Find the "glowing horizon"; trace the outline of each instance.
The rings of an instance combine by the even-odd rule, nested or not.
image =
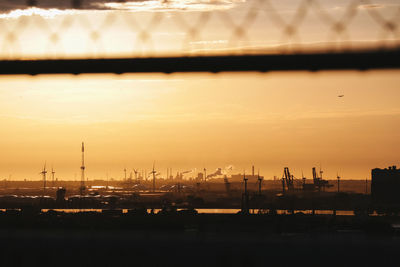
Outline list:
[[[2,78],[0,121],[2,125],[0,144],[4,152],[0,157],[0,179],[7,178],[10,173],[14,179],[39,179],[39,172],[45,160],[54,166],[60,179],[74,179],[74,174],[79,173],[80,159],[80,144],[83,140],[86,146],[87,176],[92,179],[105,177],[107,171],[111,176],[122,177],[124,167],[150,170],[155,159],[158,170],[164,175],[169,167],[175,171],[206,167],[210,170],[230,165],[234,165],[237,172],[250,169],[253,163],[267,179],[281,175],[284,166],[290,167],[295,176],[300,176],[302,170],[307,177],[312,167],[322,165],[327,178],[335,177],[338,171],[344,179],[364,179],[368,177],[372,168],[394,165],[398,162],[397,152],[400,145],[397,133],[399,129],[400,109],[397,104],[399,78],[398,71],[371,71],[366,73],[356,72],[304,72],[261,74],[256,73],[226,74],[120,75],[40,76],[35,77],[15,76]]]

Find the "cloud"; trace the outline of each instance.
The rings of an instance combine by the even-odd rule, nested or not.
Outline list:
[[[0,19],[5,19],[18,18],[22,16],[39,16],[47,18],[52,18],[59,15],[70,15],[77,14],[77,11],[72,9],[64,10],[56,9],[52,8],[48,9],[44,9],[32,7],[31,8],[25,9],[18,9],[10,11],[6,13],[0,13]]]
[[[223,10],[230,9],[236,6],[238,4],[243,3],[247,0],[147,0],[143,1],[137,1],[117,2],[95,3],[94,5],[100,8],[105,9],[125,10],[134,11],[204,11]]]
[[[356,8],[361,9],[380,9],[385,7],[385,5],[381,4],[361,4],[363,5],[358,5],[358,7]]]
[[[0,13],[6,14],[17,11],[26,15],[30,15],[22,12],[25,10],[34,9],[40,15],[39,9],[50,10],[71,10],[75,9],[86,10],[112,10],[135,11],[149,11],[153,12],[160,11],[203,11],[224,10],[233,8],[238,4],[246,2],[246,0],[133,0],[129,1],[117,0],[112,1],[108,0],[35,0],[30,1],[22,0],[0,0]]]

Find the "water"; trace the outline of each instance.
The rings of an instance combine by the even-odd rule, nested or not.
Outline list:
[[[196,209],[199,214],[237,214],[241,209]],[[97,212],[101,213],[103,209],[51,209],[58,212],[72,213],[85,212]],[[335,215],[344,216],[353,216],[354,212],[351,210],[337,210]],[[315,215],[333,215],[335,211],[331,210],[315,210]],[[312,210],[294,210],[293,213],[298,214],[302,213],[305,214],[312,214]],[[291,214],[291,210],[277,210],[276,213],[282,215],[287,214]],[[259,214],[259,209],[251,209],[249,213],[255,214]],[[122,213],[128,213],[128,209],[122,209]],[[158,213],[162,209],[154,209],[153,212]],[[42,209],[42,212],[48,212],[50,209]],[[151,209],[147,209],[147,213],[151,213]],[[268,210],[264,210],[263,213],[268,213]],[[375,213],[370,216],[378,216]],[[177,209],[180,210],[182,209]]]

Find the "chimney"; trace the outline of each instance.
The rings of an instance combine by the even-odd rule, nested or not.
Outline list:
[[[254,176],[254,164],[252,167],[252,176]]]

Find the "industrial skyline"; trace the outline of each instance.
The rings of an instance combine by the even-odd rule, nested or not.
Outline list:
[[[166,180],[194,180],[199,179],[200,174],[203,180],[203,176],[208,180],[216,178],[221,179],[227,176],[231,176],[240,175],[246,172],[246,170],[254,176],[254,164],[250,163],[243,166],[239,165],[226,164],[194,165],[187,165],[191,167],[172,167],[161,160],[157,162],[157,171],[155,168],[156,160],[152,165],[148,164],[144,166],[136,164],[123,164],[124,167],[118,168],[109,169],[99,175],[99,171],[90,171],[88,176],[84,173],[86,169],[84,151],[84,142],[82,142],[81,151],[80,180],[82,189],[85,187],[85,181],[92,180],[105,180],[109,179],[122,181],[127,180],[136,180],[140,179],[153,182],[157,179]],[[18,171],[6,175],[0,176],[0,180],[27,180],[31,181],[38,180],[42,180],[45,188],[49,181],[54,185],[55,180],[78,180],[78,175],[77,168],[73,171],[57,171],[59,175],[55,176],[57,168],[53,163],[50,170],[47,170],[47,160],[45,160],[44,166],[39,176],[34,173],[18,177]],[[315,175],[315,169],[317,168],[320,175],[325,172],[324,176],[329,180],[342,179],[357,180],[357,177],[343,176],[343,168],[334,169],[320,162],[304,164],[300,167],[290,167],[295,174],[295,179],[312,179]],[[286,165],[282,165],[278,167],[274,167],[275,172],[270,169],[266,168],[264,164],[257,165],[259,175],[261,167],[261,174],[268,180],[276,180],[285,177]],[[369,175],[363,178],[369,179]],[[283,176],[282,169],[285,169]],[[94,163],[95,167],[98,164]],[[73,177],[70,176],[73,172]],[[316,166],[311,169],[312,166]]]

